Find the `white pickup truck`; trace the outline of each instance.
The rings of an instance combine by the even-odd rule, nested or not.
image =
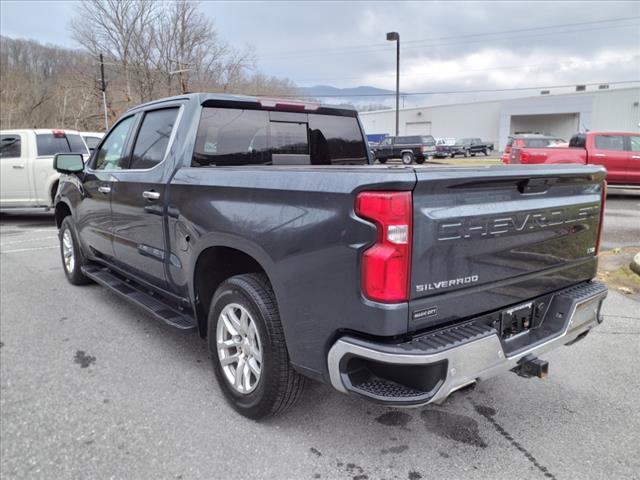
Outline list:
[[[69,130],[43,129],[0,130],[0,209],[51,207],[56,193],[60,174],[53,169],[53,156],[57,153],[73,152],[83,154],[86,160],[89,154],[86,144],[78,132]]]

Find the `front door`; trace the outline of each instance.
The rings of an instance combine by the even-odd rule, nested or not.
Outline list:
[[[83,244],[84,250],[94,257],[109,259],[113,258],[111,206],[110,207],[114,174],[123,167],[123,163],[127,158],[127,145],[134,117],[130,116],[120,121],[109,133],[98,150],[91,159],[85,171],[82,182],[83,188],[83,199],[78,203],[76,211],[79,240]]]
[[[595,135],[594,146],[589,155],[589,163],[604,166],[607,170],[607,181],[614,183],[624,183],[626,180],[627,171],[630,159],[624,147],[625,137],[621,135],[609,134]]]
[[[139,127],[133,144],[129,161],[126,168],[114,173],[113,177],[111,206],[113,227],[113,247],[117,265],[139,278],[157,287],[166,289],[165,263],[170,261],[168,249],[165,244],[164,225],[164,213],[166,197],[165,187],[172,170],[164,163],[174,126],[178,118],[179,106],[145,112],[139,123]]]
[[[18,206],[31,206],[34,202],[34,193],[31,188],[30,169],[28,162],[29,156],[26,150],[27,145],[24,134],[14,133],[16,134],[4,134],[0,135],[0,161],[1,195],[0,199],[1,205],[5,207]]]

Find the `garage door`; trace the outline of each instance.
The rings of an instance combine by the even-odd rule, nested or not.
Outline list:
[[[431,122],[407,122],[405,125],[405,135],[431,135]]]

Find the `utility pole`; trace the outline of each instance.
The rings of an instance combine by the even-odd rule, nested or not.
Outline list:
[[[399,33],[395,32],[390,32],[386,34],[386,39],[389,41],[397,41],[396,50],[396,122],[395,135],[398,136],[399,134],[399,86],[400,52],[400,38]]]
[[[103,55],[101,52],[99,56],[100,61],[101,87],[104,111],[105,133],[108,129],[108,116],[107,112],[106,93],[106,85],[104,71],[104,66]]]

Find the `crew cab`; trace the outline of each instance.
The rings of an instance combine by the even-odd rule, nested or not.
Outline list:
[[[241,414],[255,419],[284,412],[301,394],[307,377],[330,384],[337,390],[391,406],[416,406],[443,400],[452,392],[510,369],[524,376],[546,376],[548,365],[537,355],[584,338],[602,319],[600,308],[608,289],[594,280],[602,221],[605,170],[600,167],[571,165],[459,167],[443,166],[373,165],[355,109],[269,99],[208,94],[190,94],[152,102],[129,110],[112,127],[85,166],[79,154],[57,154],[54,165],[64,175],[55,201],[63,271],[72,285],[97,282],[175,328],[196,330],[209,343],[215,376],[226,399]]]
[[[493,151],[494,147],[493,143],[488,143],[484,142],[479,138],[463,138],[455,140],[453,143],[438,145],[436,147],[436,157],[449,157],[453,158],[458,155],[461,155],[465,157],[474,156],[479,153],[483,153],[486,157]]]
[[[58,185],[59,173],[53,169],[53,157],[55,153],[73,152],[88,156],[88,151],[86,145],[78,132],[69,130],[43,129],[23,129],[19,130],[0,130],[0,175],[1,179],[0,204],[0,209],[52,207]]]
[[[424,163],[428,158],[433,158],[436,152],[436,142],[434,137],[430,135],[423,136],[415,135],[413,136],[408,136],[386,137],[377,145],[373,147],[374,156],[376,160],[383,164],[388,160],[396,158],[400,158],[403,164],[408,165],[414,162],[420,164]]]
[[[588,132],[574,135],[569,142],[568,147],[560,148],[552,148],[555,146],[552,142],[544,147],[514,147],[510,153],[510,164],[551,164],[568,163],[601,165],[607,169],[607,182],[612,185],[619,185],[640,186],[640,133],[612,132]]]

